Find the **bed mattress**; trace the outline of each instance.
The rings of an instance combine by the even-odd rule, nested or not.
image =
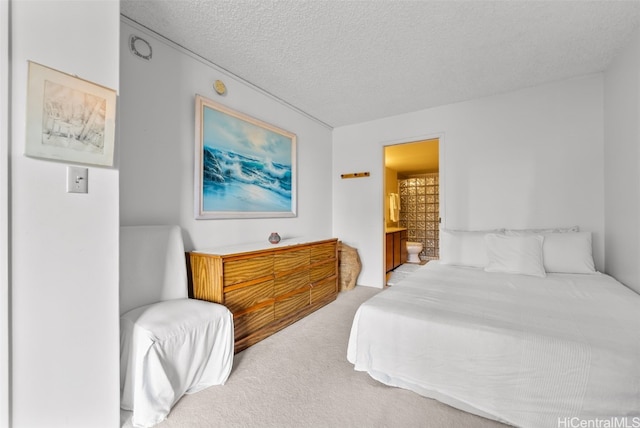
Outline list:
[[[485,272],[482,268],[459,267],[430,262],[394,286],[380,293],[361,305],[354,318],[348,346],[348,359],[358,371],[364,371],[385,384],[406,388],[463,409],[517,426],[538,428],[564,426],[584,420],[607,420],[627,424],[640,423],[640,296],[611,277],[603,274],[549,274],[544,278],[523,275]]]

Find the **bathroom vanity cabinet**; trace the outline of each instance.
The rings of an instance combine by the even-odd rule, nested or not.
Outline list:
[[[386,249],[386,273],[396,268],[407,261],[407,250],[406,246],[407,238],[407,229],[403,228],[387,228],[386,233],[385,247]]]

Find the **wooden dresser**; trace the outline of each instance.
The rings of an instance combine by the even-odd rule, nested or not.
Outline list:
[[[337,238],[316,240],[312,239],[286,239],[277,244],[261,243],[215,248],[190,252],[189,258],[193,294],[194,298],[224,304],[234,314],[235,346],[236,353],[256,343],[336,299],[338,291],[338,271]]]

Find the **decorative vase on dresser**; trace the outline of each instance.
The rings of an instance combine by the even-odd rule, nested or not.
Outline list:
[[[279,243],[281,239],[280,235],[276,232],[272,232],[274,233],[271,233],[268,239],[269,242],[273,244],[277,244]]]
[[[234,315],[235,341],[235,353],[241,351],[309,314],[336,299],[338,291],[338,271],[337,238],[315,240],[311,239],[285,239],[274,245],[268,242],[215,248],[190,252],[189,257],[193,294],[194,298],[224,304]]]

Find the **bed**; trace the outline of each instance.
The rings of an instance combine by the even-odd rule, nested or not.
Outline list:
[[[354,318],[348,345],[347,357],[357,371],[363,371],[384,384],[405,388],[472,413],[521,427],[559,427],[596,419],[640,427],[640,296],[611,277],[594,271],[591,253],[591,234],[572,230],[518,233],[506,231],[481,232],[462,237],[441,236],[441,262],[430,262],[393,286],[383,291],[361,305]]]

